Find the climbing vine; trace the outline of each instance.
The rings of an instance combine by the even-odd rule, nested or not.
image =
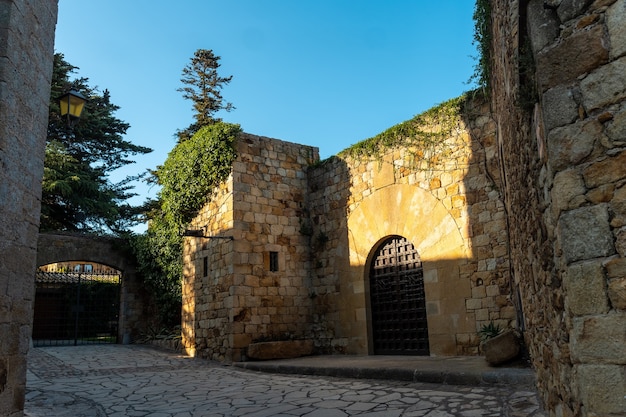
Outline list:
[[[457,148],[455,143],[450,143],[449,139],[454,136],[460,127],[460,113],[467,96],[463,95],[438,105],[373,137],[360,142],[343,151],[338,155],[356,158],[368,157],[374,158],[381,162],[383,156],[390,149],[401,145],[411,158],[410,164],[412,168],[419,170],[431,169],[444,158],[449,156]]]
[[[239,125],[220,122],[202,128],[188,140],[178,144],[170,153],[166,161],[157,171],[158,182],[162,185],[160,198],[165,219],[174,226],[184,227],[210,199],[213,189],[225,180],[231,172],[232,164],[236,156],[234,145],[235,140],[241,129]]]
[[[160,322],[170,326],[180,323],[180,310],[182,271],[182,232],[200,209],[210,201],[213,190],[229,177],[236,154],[234,143],[241,130],[239,125],[220,122],[202,128],[189,139],[179,143],[169,154],[165,163],[156,170],[155,177],[162,188],[149,214],[149,226],[147,232],[135,237],[131,242],[139,262],[139,269],[146,283],[156,298]]]
[[[474,40],[473,44],[476,45],[478,52],[477,62],[474,68],[474,72],[469,81],[474,82],[485,92],[489,91],[491,80],[491,43],[492,39],[491,0],[476,0],[473,17],[474,21]]]

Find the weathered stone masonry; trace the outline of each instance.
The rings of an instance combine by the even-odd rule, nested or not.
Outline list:
[[[57,12],[57,2],[36,0],[9,0],[0,2],[0,360],[0,416],[21,416],[23,411],[26,376],[26,359],[31,334],[34,299],[34,279],[40,207],[41,183],[52,66],[54,34]]]
[[[189,352],[216,359],[244,359],[251,341],[286,337],[314,339],[318,353],[372,353],[368,273],[375,247],[388,236],[402,236],[414,244],[423,262],[430,353],[436,355],[477,354],[477,329],[490,321],[522,329],[547,409],[554,416],[623,416],[626,408],[626,131],[626,0],[493,0],[492,7],[491,106],[464,116],[446,144],[452,150],[442,159],[416,158],[420,151],[407,146],[388,149],[371,158],[350,157],[346,152],[314,166],[316,149],[247,135],[230,179],[194,224],[217,236],[232,235],[232,240],[189,240],[186,245],[185,342]],[[293,154],[307,154],[290,177],[283,161]],[[271,251],[288,264],[270,272]],[[288,194],[287,201],[274,195],[278,190]],[[207,257],[207,274],[199,274]]]
[[[185,263],[183,293],[183,343],[188,353],[208,358],[224,360],[238,360],[245,358],[246,348],[254,341],[291,337],[305,338],[311,318],[309,237],[301,232],[307,218],[307,181],[306,172],[309,165],[318,159],[317,149],[310,147],[244,134],[237,143],[238,156],[229,179],[215,194],[210,204],[201,211],[190,227],[205,228],[205,233],[215,238],[186,238],[184,249]]]
[[[420,149],[391,148],[381,158],[339,156],[317,164],[317,149],[309,147],[245,134],[237,144],[238,157],[229,180],[215,191],[212,201],[193,222],[191,228],[202,228],[210,238],[187,238],[185,245],[185,280],[183,300],[183,341],[189,353],[214,359],[245,360],[247,347],[254,341],[307,338],[315,340],[317,352],[372,353],[368,304],[369,284],[367,274],[368,257],[380,240],[397,234],[413,242],[423,258],[430,352],[437,355],[478,354],[478,329],[492,320],[503,327],[515,327],[517,316],[511,300],[505,215],[499,191],[494,128],[487,106],[476,103],[465,108],[474,114],[458,119],[452,133],[439,150],[426,158],[415,158]],[[276,271],[272,271],[270,256],[277,256]],[[436,158],[445,150],[448,156],[444,161]]]
[[[509,110],[495,113],[504,180],[504,194],[511,227],[511,256],[516,286],[520,288],[526,328],[525,335],[547,409],[555,416],[623,416],[626,412],[626,196],[626,0],[587,1],[561,0],[508,1],[493,1],[493,108]],[[527,111],[518,106],[522,97],[526,97]],[[539,101],[528,100],[535,88]]]

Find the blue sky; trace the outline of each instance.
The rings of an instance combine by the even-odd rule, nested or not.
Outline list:
[[[156,0],[60,0],[55,50],[64,54],[67,61],[79,69],[76,75],[89,78],[90,85],[110,90],[112,102],[122,108],[115,115],[132,126],[125,137],[132,142],[153,148],[153,153],[137,157],[136,163],[123,169],[120,175],[139,173],[163,163],[175,143],[175,132],[188,126],[193,118],[191,104],[176,90],[181,87],[181,72],[197,49],[212,49],[221,59],[220,76],[233,75],[233,81],[223,89],[223,97],[237,108],[233,112],[219,114],[225,121],[240,124],[246,132],[319,147],[322,159],[331,156],[353,144],[377,134],[471,88],[467,82],[473,72],[476,50],[472,44],[474,0],[182,0],[177,2]],[[141,195],[132,201],[139,204],[157,191],[140,184],[135,190]]]

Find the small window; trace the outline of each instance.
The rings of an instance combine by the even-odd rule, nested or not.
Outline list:
[[[269,270],[272,272],[276,272],[279,270],[278,263],[278,252],[271,251],[270,253],[269,251]]]
[[[207,277],[208,275],[208,258],[206,255],[203,259],[203,277]]]

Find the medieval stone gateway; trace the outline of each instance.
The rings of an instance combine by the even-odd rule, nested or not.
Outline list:
[[[185,241],[184,338],[186,351],[197,356],[231,360],[245,358],[249,345],[258,340],[288,338],[314,340],[317,352],[376,353],[370,274],[384,242],[397,236],[412,244],[422,268],[429,354],[476,354],[476,329],[490,321],[522,327],[543,400],[551,416],[623,416],[626,409],[626,130],[626,0],[490,0],[489,26],[490,110],[478,111],[471,125],[463,118],[445,158],[416,171],[415,153],[399,147],[366,159],[346,153],[317,164],[317,149],[249,135],[240,140],[232,176],[194,222],[194,227],[206,227],[206,235],[229,239],[189,238]],[[22,416],[34,288],[30,283],[35,269],[40,190],[57,2],[10,0],[0,3],[2,58],[0,62],[1,99],[0,114],[0,223],[0,285],[0,329],[11,337],[0,339],[0,414]]]
[[[480,326],[493,322],[503,328],[517,327],[517,311],[512,302],[505,216],[499,185],[499,173],[495,168],[495,129],[484,102],[466,102],[473,112],[472,119],[457,116],[453,128],[430,157],[414,158],[424,150],[397,145],[378,157],[341,155],[319,163],[317,148],[251,135],[242,135],[236,146],[238,155],[230,179],[215,192],[216,196],[192,223],[191,228],[205,230],[208,237],[187,237],[185,243],[185,273],[183,307],[183,342],[189,354],[226,361],[246,359],[248,346],[255,341],[313,339],[317,353],[371,354],[376,353],[453,355],[478,354]],[[436,158],[444,152],[447,156],[444,161]],[[425,125],[426,130],[442,128]],[[418,165],[428,159],[428,166]]]
[[[40,233],[37,244],[37,267],[69,261],[91,262],[111,267],[121,273],[121,283],[119,297],[118,323],[114,324],[117,330],[116,339],[120,343],[129,343],[139,337],[145,330],[150,321],[147,309],[149,296],[137,274],[133,256],[123,249],[125,245],[121,239],[80,235]]]

